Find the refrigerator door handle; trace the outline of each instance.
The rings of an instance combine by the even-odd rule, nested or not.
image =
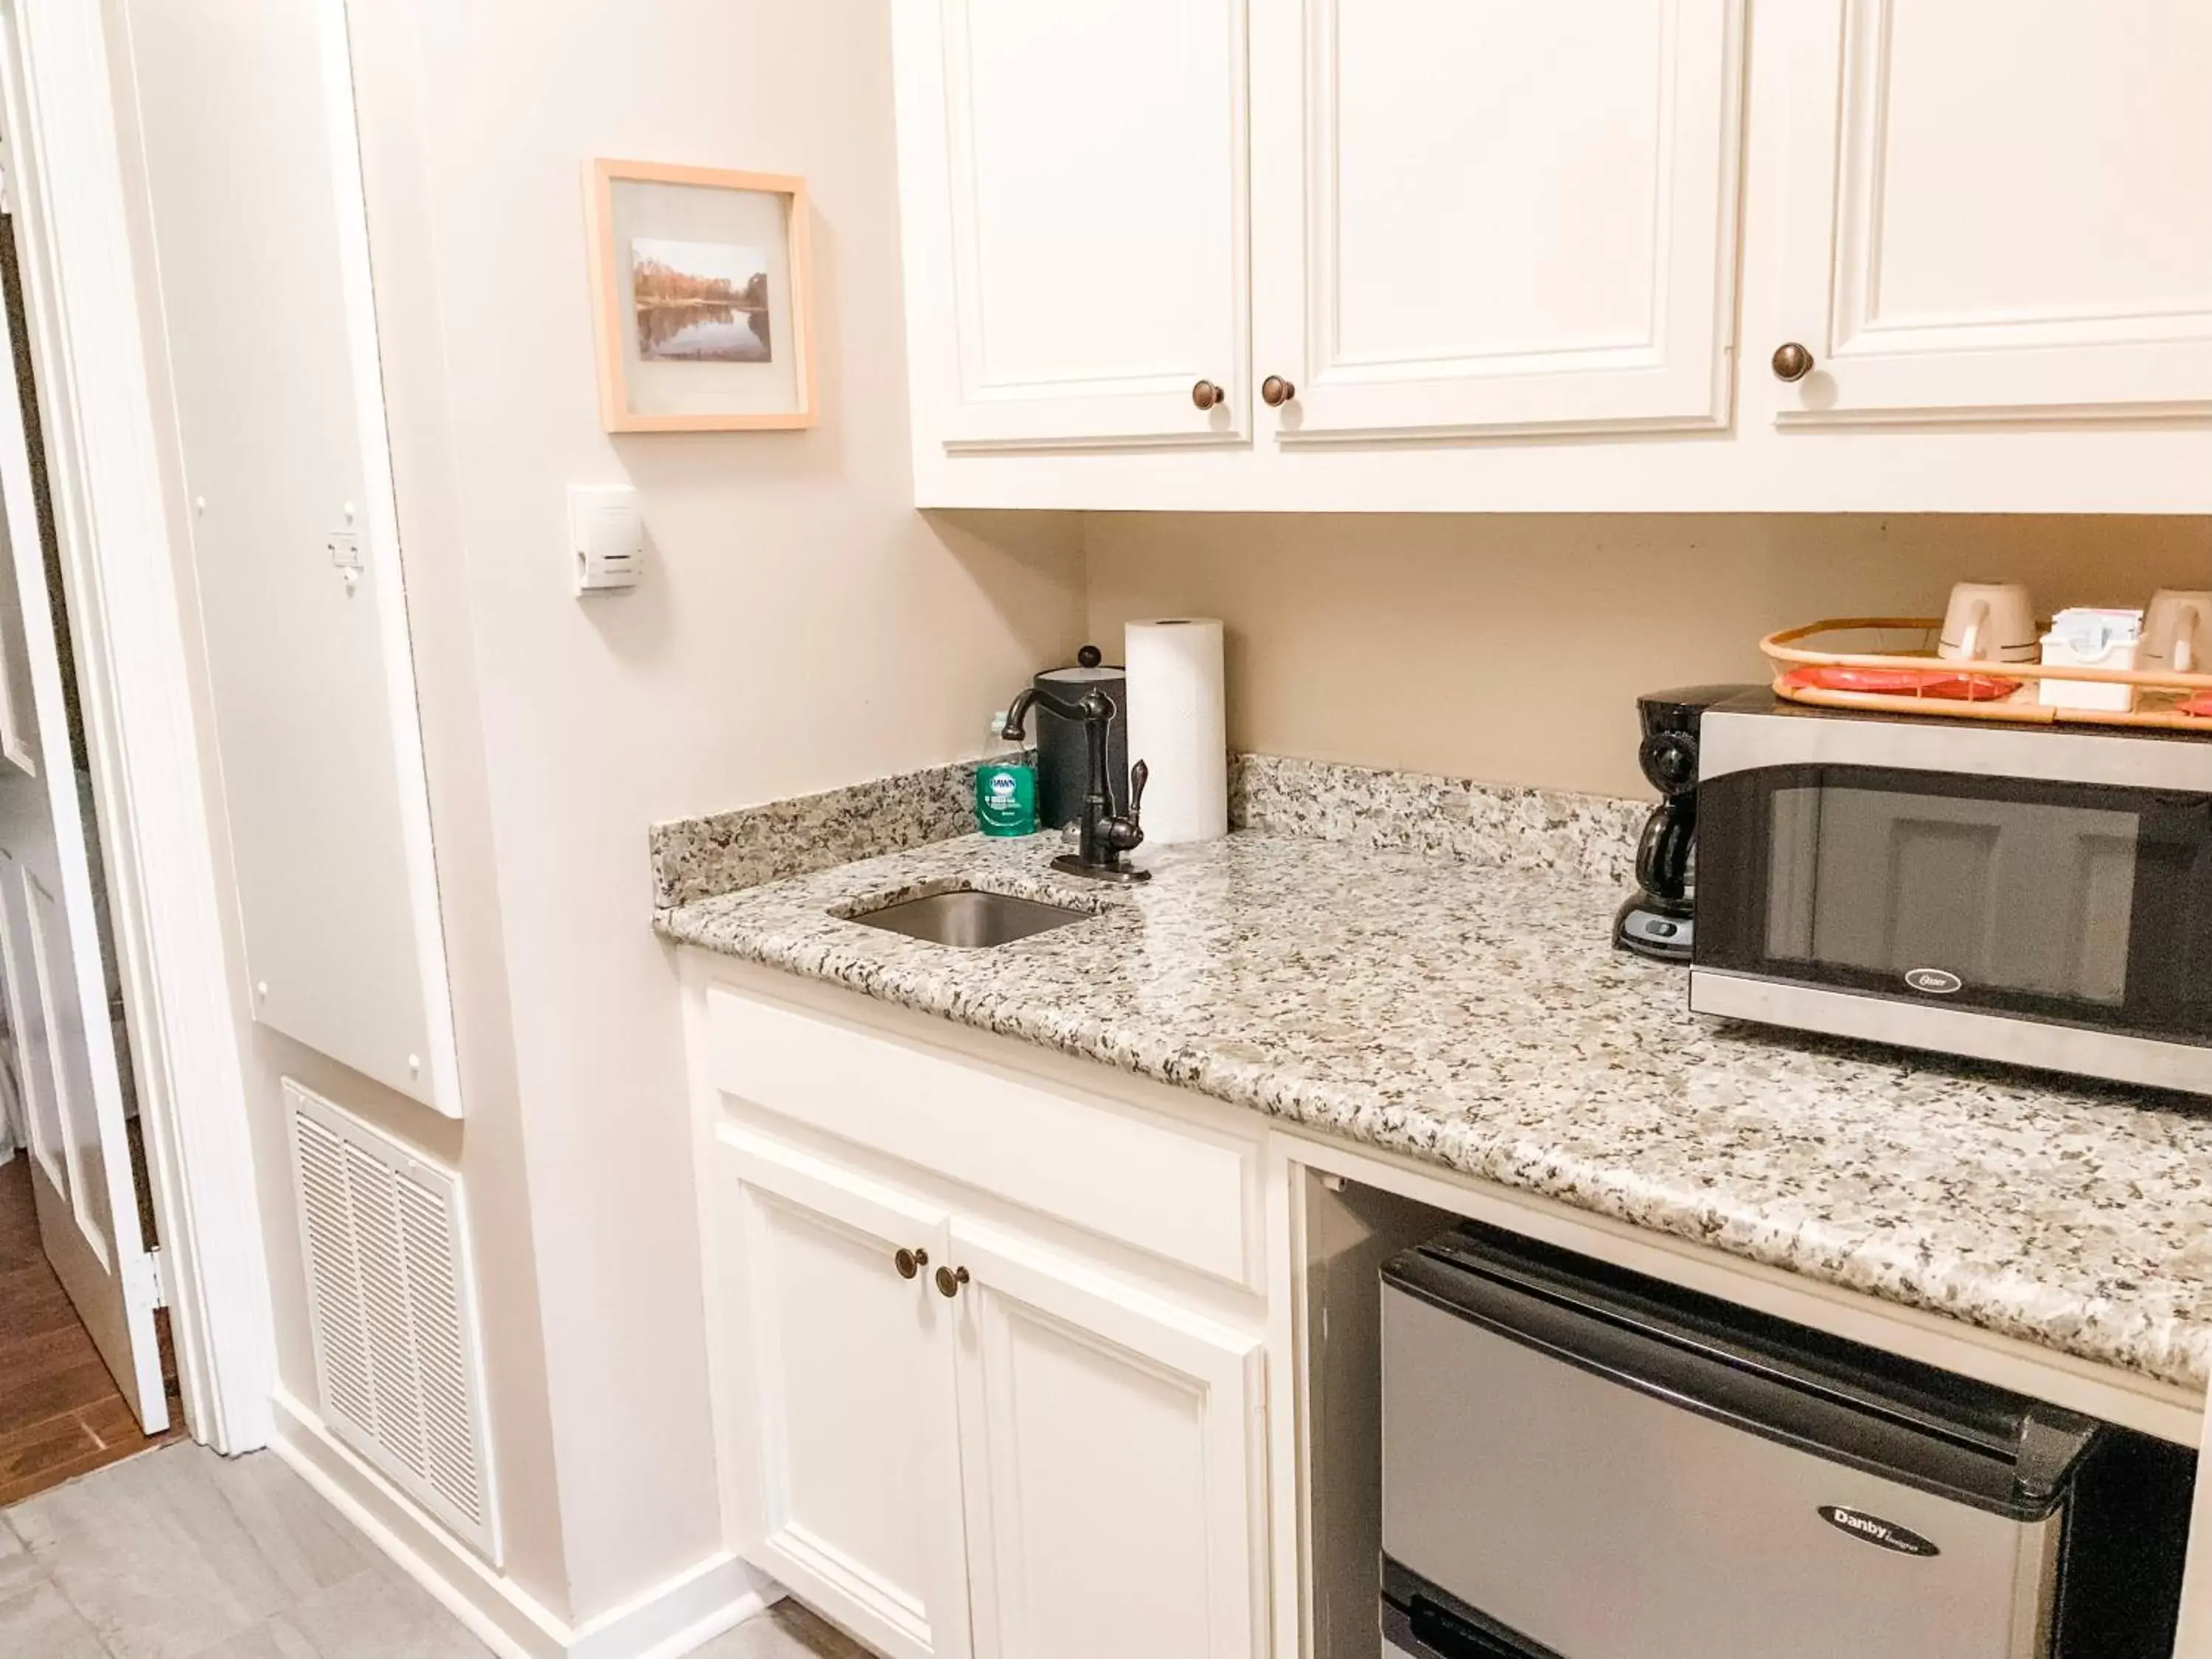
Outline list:
[[[1411,1633],[1426,1653],[1436,1655],[1437,1659],[1526,1659],[1527,1651],[1509,1647],[1455,1617],[1426,1598],[1416,1597],[1408,1615]]]
[[[1382,1606],[1386,1654],[1404,1659],[1561,1659],[1552,1650],[1483,1628],[1430,1595],[1414,1590],[1399,1606],[1386,1599]]]

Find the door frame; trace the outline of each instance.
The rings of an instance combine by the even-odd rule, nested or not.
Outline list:
[[[22,270],[26,313],[133,1066],[154,1192],[163,1279],[186,1423],[194,1437],[228,1455],[261,1448],[271,1439],[276,1347],[239,1044],[241,1024],[224,934],[217,843],[200,757],[204,753],[165,463],[174,434],[155,401],[128,204],[134,170],[119,132],[104,6],[79,0],[0,0],[0,139]]]

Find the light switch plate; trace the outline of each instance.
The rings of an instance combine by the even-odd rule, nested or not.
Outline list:
[[[579,597],[626,589],[636,586],[643,560],[643,526],[637,491],[630,486],[568,486],[569,555],[575,592]]]

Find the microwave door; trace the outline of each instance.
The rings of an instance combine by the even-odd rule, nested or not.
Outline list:
[[[1697,1011],[2166,1087],[2212,1092],[2212,794],[2112,782],[2024,778],[1850,763],[1781,762],[1728,769],[1699,781],[1698,919],[1689,998]]]
[[[2137,866],[2138,814],[2130,811],[1841,784],[1780,787],[1771,791],[1765,954],[1778,963],[1820,963],[1889,981],[1979,987],[2112,1007],[2125,999]]]

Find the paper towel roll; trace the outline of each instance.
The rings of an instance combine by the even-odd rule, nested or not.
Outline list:
[[[1148,846],[1164,846],[1218,839],[1227,830],[1227,781],[1222,623],[1212,618],[1167,618],[1129,623],[1125,635],[1129,757],[1147,763],[1150,776],[1142,804],[1142,824]]]

